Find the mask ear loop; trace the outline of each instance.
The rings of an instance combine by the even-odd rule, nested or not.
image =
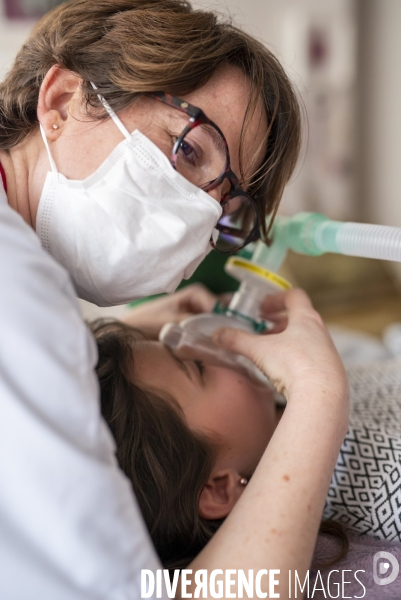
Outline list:
[[[52,172],[58,174],[57,166],[56,165],[52,155],[50,149],[46,135],[45,131],[42,125],[40,123],[40,131],[47,151],[50,164]]]
[[[100,101],[107,112],[126,139],[131,139],[131,135],[119,118],[104,98],[104,97],[99,94],[97,94]],[[94,90],[98,89],[94,83],[90,82]]]
[[[126,139],[131,139],[131,135],[119,118],[104,98],[104,97],[99,94],[97,94],[98,97],[103,106]],[[42,125],[40,123],[40,129],[43,140],[47,151],[50,164],[52,172],[58,174],[58,170],[56,164],[52,155],[50,149],[45,131]],[[93,88],[97,90],[96,85],[92,82],[90,82]]]

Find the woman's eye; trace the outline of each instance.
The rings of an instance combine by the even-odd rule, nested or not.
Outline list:
[[[180,145],[180,152],[183,156],[184,159],[194,165],[198,157],[194,148],[185,140],[183,140]]]
[[[202,361],[196,360],[194,362],[199,371],[199,372],[201,376],[202,377],[204,373],[205,369],[204,363]]]

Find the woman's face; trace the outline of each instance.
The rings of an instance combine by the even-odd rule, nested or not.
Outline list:
[[[192,360],[180,360],[166,347],[159,342],[143,341],[136,344],[135,351],[133,379],[138,384],[174,398],[181,408],[190,429],[209,435],[219,443],[219,453],[220,467],[232,467],[245,476],[250,476],[256,467],[274,431],[277,420],[276,411],[272,393],[269,389],[257,386],[246,377],[233,370],[210,365]]]
[[[124,138],[112,120],[95,121],[85,114],[77,78],[71,73],[54,67],[48,74],[42,87],[38,108],[38,116],[46,132],[58,170],[69,179],[83,180],[93,173]],[[208,117],[220,127],[228,143],[233,171],[239,176],[239,150],[241,130],[249,98],[250,82],[241,69],[230,65],[219,69],[203,87],[181,98],[203,110]],[[119,113],[119,117],[129,131],[139,130],[148,137],[169,157],[176,137],[180,134],[188,123],[189,117],[172,107],[167,106],[152,98],[143,97]],[[265,112],[261,102],[244,134],[244,169],[247,177],[251,176],[263,160],[265,149],[263,143],[267,125]],[[34,223],[46,174],[49,169],[47,154],[39,133],[35,139],[37,154],[34,158],[35,168],[30,178],[30,207]],[[224,191],[221,187],[209,192],[219,202]]]

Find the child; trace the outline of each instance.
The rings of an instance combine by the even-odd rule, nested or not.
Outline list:
[[[97,322],[93,327],[99,350],[98,375],[101,387],[102,412],[115,437],[119,464],[131,480],[155,546],[165,566],[172,568],[186,566],[203,548],[242,496],[268,444],[284,428],[279,425],[283,412],[275,406],[271,391],[257,386],[245,377],[234,371],[192,360],[179,360],[159,342],[146,340],[136,330],[118,322]],[[322,444],[321,457],[333,441],[333,436],[341,435],[336,413],[347,416],[346,384],[342,366],[322,323],[305,296],[298,290],[282,296],[281,302],[290,302],[290,323],[282,333],[261,338],[249,337],[254,347],[247,355],[255,360],[288,398],[302,387],[299,382],[310,376],[316,381],[328,376],[329,391],[322,385],[322,394],[336,394],[335,406],[327,405],[326,412],[333,415],[321,429],[328,428]],[[304,448],[305,466],[310,472],[309,461],[314,450],[312,442],[310,448]],[[334,464],[327,458],[327,489]],[[290,399],[286,419],[294,419],[294,409]],[[305,386],[304,402],[314,404],[316,399],[308,396]],[[324,396],[313,412],[324,411]],[[339,529],[337,533],[345,548],[347,542]],[[256,344],[263,344],[262,353],[258,358]],[[306,422],[308,409],[306,404],[302,411]],[[297,429],[301,430],[302,425],[297,414]],[[264,363],[265,354],[269,359],[269,369]],[[328,524],[325,529],[334,529],[336,525]],[[293,350],[288,354],[288,344]]]

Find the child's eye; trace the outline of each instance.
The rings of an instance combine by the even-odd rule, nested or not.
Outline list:
[[[199,371],[199,372],[201,376],[202,377],[204,373],[205,367],[203,362],[199,360],[195,360],[194,362]]]

